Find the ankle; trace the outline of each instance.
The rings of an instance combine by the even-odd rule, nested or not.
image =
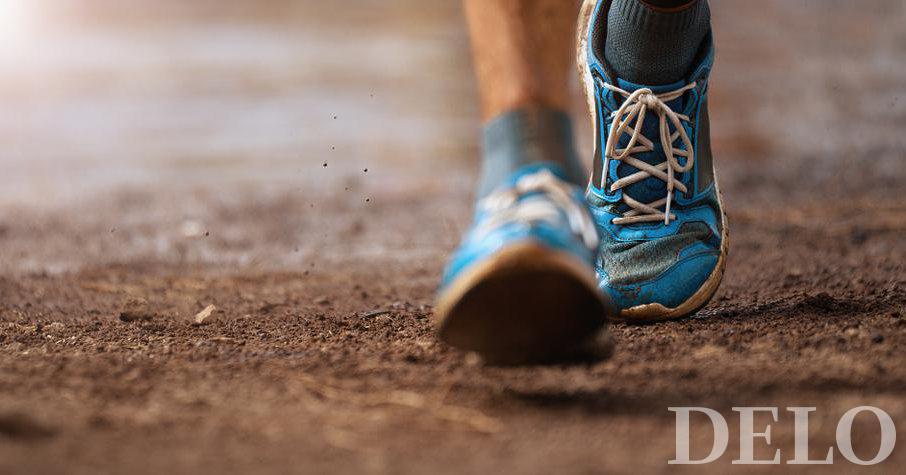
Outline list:
[[[678,82],[689,73],[696,55],[710,28],[710,10],[706,0],[671,2],[664,0],[613,0],[607,19],[607,33],[604,47],[605,57],[619,77],[634,83],[648,85],[663,85]],[[669,7],[680,3],[680,7]]]
[[[543,107],[525,107],[504,113],[486,124],[483,133],[483,152],[481,173],[478,196],[484,197],[504,182],[515,172],[524,166],[541,163],[554,163],[561,167],[568,180],[581,186],[587,178],[574,146],[572,123],[568,114],[559,110]]]

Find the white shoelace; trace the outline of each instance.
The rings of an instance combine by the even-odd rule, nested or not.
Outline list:
[[[492,193],[480,201],[479,206],[491,215],[480,227],[478,233],[486,233],[504,224],[515,222],[528,224],[545,220],[556,224],[560,218],[560,212],[565,213],[572,233],[582,240],[588,249],[595,250],[598,244],[598,238],[595,226],[587,211],[572,198],[570,185],[566,184],[547,169],[526,175],[519,179],[514,187]],[[520,199],[530,193],[542,193],[548,200],[541,197]]]
[[[611,222],[617,225],[661,221],[668,225],[677,218],[670,211],[675,189],[685,194],[688,188],[675,176],[690,170],[694,164],[694,147],[682,123],[691,121],[688,116],[674,112],[666,103],[678,98],[697,86],[694,82],[677,90],[657,95],[651,89],[643,88],[630,93],[618,87],[599,81],[602,86],[625,97],[622,106],[610,116],[613,120],[606,143],[601,188],[606,186],[610,160],[619,160],[640,170],[616,181],[610,186],[610,193],[651,177],[656,177],[667,184],[667,197],[650,203],[643,203],[629,196],[624,189],[623,200],[631,209]],[[654,142],[640,133],[648,110],[654,110],[659,115],[659,130],[665,161],[654,166],[637,158],[633,154],[651,152],[655,150]],[[630,140],[625,148],[616,148],[623,133],[630,134]],[[674,143],[678,138],[682,139],[685,150],[674,149]],[[677,157],[685,157],[685,163],[681,166]],[[670,124],[675,128],[674,134],[670,133]],[[663,205],[664,211],[658,210]]]

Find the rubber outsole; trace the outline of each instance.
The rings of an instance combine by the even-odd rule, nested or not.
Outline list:
[[[595,354],[603,355],[609,351],[609,335],[606,331],[607,315],[616,312],[598,289],[593,271],[589,265],[566,253],[555,251],[536,243],[523,243],[506,248],[461,276],[441,294],[434,314],[440,338],[455,347],[480,354],[487,363],[503,365],[553,362]]]
[[[721,215],[721,254],[715,268],[700,288],[692,296],[677,307],[670,308],[658,303],[642,305],[620,310],[611,317],[613,320],[637,323],[655,322],[679,319],[690,316],[705,306],[712,298],[719,287],[722,280],[729,250],[729,236],[727,218],[723,211],[722,196],[718,184],[718,178],[715,171],[714,183]],[[594,94],[594,83],[588,63],[588,36],[591,26],[593,13],[598,0],[584,0],[581,7],[577,31],[577,61],[578,73],[586,99],[589,115],[594,127],[598,128]]]

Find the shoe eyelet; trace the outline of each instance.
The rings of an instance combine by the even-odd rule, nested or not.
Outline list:
[[[619,191],[610,191],[614,181],[610,176],[609,171],[603,171],[608,174],[604,184],[604,188],[601,190],[606,197],[611,198],[615,197]]]

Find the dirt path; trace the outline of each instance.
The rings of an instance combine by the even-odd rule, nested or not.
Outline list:
[[[436,342],[429,325],[433,292],[442,264],[469,216],[475,110],[457,6],[413,1],[362,1],[356,18],[370,20],[350,37],[341,36],[348,12],[319,2],[275,2],[267,9],[174,2],[154,15],[133,16],[112,4],[79,20],[58,20],[50,43],[61,41],[70,49],[41,53],[1,81],[0,142],[8,184],[0,196],[0,473],[119,473],[376,472],[399,473],[638,473],[666,471],[674,450],[674,421],[669,406],[706,406],[726,413],[734,432],[733,406],[813,406],[812,457],[819,458],[833,444],[836,421],[851,407],[874,404],[897,422],[901,440],[889,461],[874,470],[892,472],[905,462],[906,386],[906,204],[906,137],[906,9],[897,1],[853,2],[822,10],[809,1],[713,1],[720,49],[713,103],[716,154],[730,217],[732,246],[725,281],[714,302],[693,319],[663,325],[614,327],[617,349],[611,360],[565,367],[491,368]],[[877,423],[860,417],[854,427],[856,454],[869,459],[878,446]],[[785,460],[793,456],[792,417],[783,413],[772,435]],[[353,50],[370,37],[355,75],[323,49]],[[733,436],[726,455],[704,471],[746,473],[760,470],[730,465],[739,447]],[[703,456],[711,439],[702,424],[694,433],[693,452]],[[218,308],[207,325],[193,326],[193,316],[211,303]],[[855,469],[837,453],[833,472]],[[423,68],[437,75],[436,82],[413,78]],[[205,44],[238,44],[228,54]],[[51,73],[67,81],[37,80]]]

